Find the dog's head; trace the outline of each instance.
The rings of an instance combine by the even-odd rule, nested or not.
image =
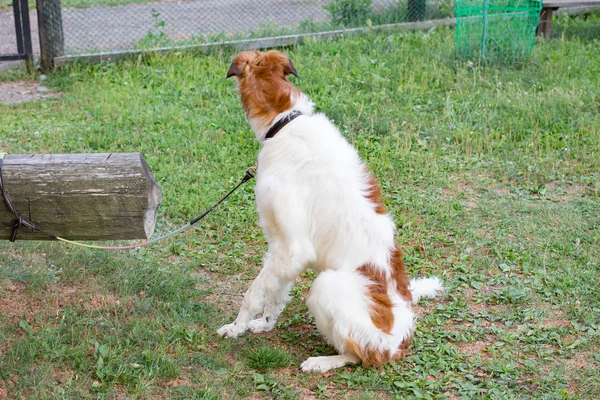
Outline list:
[[[264,79],[276,78],[285,79],[288,75],[292,74],[297,77],[298,74],[291,60],[284,54],[278,51],[272,50],[265,53],[258,51],[244,51],[237,55],[234,59],[227,74],[227,78],[234,76],[241,82],[255,76],[256,79]]]
[[[290,74],[298,76],[296,69],[289,58],[284,54],[278,51],[261,52],[257,51],[243,51],[235,57],[227,73],[227,78],[235,77],[238,82],[242,103],[249,119],[255,118],[259,120],[261,124],[269,125],[279,113],[289,110],[293,105],[293,97],[299,93],[287,79]]]

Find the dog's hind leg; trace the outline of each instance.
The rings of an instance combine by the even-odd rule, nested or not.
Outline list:
[[[347,363],[361,363],[366,366],[383,364],[399,357],[403,343],[409,343],[414,327],[414,316],[407,301],[392,295],[393,315],[383,314],[376,314],[380,323],[382,316],[388,318],[389,326],[386,331],[375,325],[373,318],[373,298],[369,295],[373,282],[359,271],[337,270],[327,270],[320,273],[311,288],[306,304],[313,315],[318,330],[338,352],[339,356],[309,358],[300,366],[304,372],[315,371],[322,372],[345,365]]]
[[[341,367],[349,363],[356,364],[360,362],[360,360],[357,356],[348,353],[348,354],[329,356],[311,357],[306,360],[301,364],[301,368],[303,372],[319,372],[323,373],[327,371],[332,369]]]
[[[313,283],[307,301],[307,305],[313,316],[318,329],[325,338],[341,355],[310,357],[300,365],[303,372],[323,372],[343,366],[348,363],[361,363],[360,359],[347,345],[348,341],[353,330],[359,331],[365,326],[371,325],[367,302],[362,293],[368,282],[358,274],[347,271],[326,270],[320,273]]]

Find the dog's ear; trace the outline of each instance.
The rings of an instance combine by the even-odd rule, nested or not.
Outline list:
[[[288,63],[284,64],[284,68],[283,71],[285,76],[292,74],[293,75],[297,77],[298,77],[298,73],[293,64],[291,60],[292,59],[287,58],[287,62]]]
[[[273,70],[277,69],[286,77],[291,74],[298,77],[298,73],[292,62],[289,57],[284,54],[276,50],[272,50],[264,54],[263,58],[266,64],[272,66]]]
[[[238,58],[236,57],[233,61],[227,73],[226,78],[229,78],[233,76],[237,76],[241,75],[242,71],[243,71],[240,65]]]

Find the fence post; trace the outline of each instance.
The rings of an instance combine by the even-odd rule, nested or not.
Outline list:
[[[42,71],[50,70],[54,67],[53,58],[64,55],[64,37],[62,21],[61,0],[37,0],[37,6],[41,59],[41,67]]]

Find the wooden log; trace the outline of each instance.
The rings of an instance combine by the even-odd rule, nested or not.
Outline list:
[[[1,172],[5,190],[20,214],[46,231],[66,239],[84,240],[149,239],[154,231],[158,208],[162,198],[161,189],[153,177],[142,155],[138,153],[114,153],[106,154],[5,155]],[[0,197],[0,239],[10,239],[15,219],[5,202]],[[40,233],[21,227],[16,240],[46,240],[51,239]]]

